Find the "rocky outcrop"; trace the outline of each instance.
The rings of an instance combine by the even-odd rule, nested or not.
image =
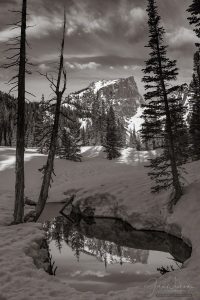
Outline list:
[[[84,105],[88,108],[91,108],[96,99],[100,104],[104,101],[105,106],[106,110],[112,104],[116,113],[117,113],[119,117],[123,117],[128,118],[132,117],[136,114],[137,110],[144,102],[144,101],[138,90],[137,85],[132,75],[131,77],[113,80],[102,80],[91,83],[86,89],[73,93],[69,97],[73,100],[79,100]]]

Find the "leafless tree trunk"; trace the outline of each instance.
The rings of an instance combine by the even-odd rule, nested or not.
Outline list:
[[[24,212],[24,158],[25,136],[24,128],[25,126],[25,84],[26,62],[26,28],[27,6],[27,0],[23,0],[22,4],[21,25],[21,32],[20,47],[19,62],[18,85],[18,98],[17,121],[17,131],[16,154],[16,172],[15,195],[14,219],[15,224],[23,222]]]
[[[55,84],[54,78],[49,78],[47,74],[45,76],[50,83],[52,89],[56,96],[56,102],[54,122],[51,138],[50,146],[48,155],[47,162],[43,169],[44,173],[43,180],[38,201],[36,208],[36,212],[34,220],[37,221],[43,210],[45,206],[48,196],[48,194],[52,178],[52,174],[54,170],[54,161],[56,150],[57,140],[59,127],[59,123],[61,104],[63,95],[66,89],[66,72],[64,66],[64,56],[63,58],[64,50],[65,39],[66,23],[66,17],[64,13],[63,35],[62,38],[60,58],[59,63],[57,80]],[[63,77],[63,88],[61,88],[62,75]]]

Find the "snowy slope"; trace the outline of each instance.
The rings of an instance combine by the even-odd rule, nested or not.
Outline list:
[[[155,156],[157,152],[138,152],[130,148],[122,150],[122,157],[115,161],[109,161],[104,158],[104,153],[101,147],[86,147],[82,149],[83,162],[79,163],[56,159],[55,166],[56,177],[50,192],[49,201],[61,201],[72,193],[76,193],[77,199],[81,204],[86,203],[94,206],[98,214],[118,216],[129,221],[136,228],[164,230],[183,237],[185,241],[192,243],[193,249],[191,258],[186,262],[183,270],[165,275],[162,279],[174,281],[175,276],[179,283],[191,286],[194,299],[199,299],[200,291],[199,283],[200,279],[200,240],[197,231],[200,225],[200,207],[199,203],[200,187],[200,177],[199,172],[200,162],[187,164],[188,175],[186,177],[186,193],[177,206],[173,215],[168,216],[165,208],[169,194],[165,193],[155,196],[150,193],[151,182],[146,174],[147,170],[143,167],[149,157]],[[143,285],[135,286],[127,290],[115,292],[111,292],[106,295],[97,295],[90,293],[80,293],[57,279],[49,276],[41,269],[36,269],[30,256],[38,257],[38,245],[42,236],[39,224],[27,224],[15,226],[6,226],[12,219],[12,215],[14,191],[14,163],[6,168],[5,160],[13,158],[15,150],[0,148],[0,162],[4,167],[0,173],[1,177],[0,184],[0,251],[1,255],[0,294],[0,299],[19,300],[74,299],[106,299],[131,300],[158,299],[154,293],[150,296],[154,286],[148,283],[148,290]],[[41,175],[38,170],[44,163],[46,157],[29,150],[29,159],[26,163],[26,195],[32,199],[37,201],[41,180]],[[177,296],[169,298],[175,300]]]

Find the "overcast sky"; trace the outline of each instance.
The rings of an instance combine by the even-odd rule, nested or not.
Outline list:
[[[67,93],[86,87],[90,82],[101,79],[112,79],[134,75],[140,91],[143,95],[144,89],[141,82],[142,74],[141,70],[144,66],[144,62],[148,57],[148,49],[144,47],[148,40],[148,33],[146,9],[147,0],[28,0],[28,10],[29,14],[28,19],[29,25],[35,25],[27,30],[28,38],[31,49],[28,49],[29,58],[35,65],[33,74],[27,78],[27,84],[30,91],[35,93],[39,99],[43,93],[48,97],[50,93],[47,82],[36,71],[49,72],[53,69],[58,59],[59,47],[63,14],[63,7],[65,2],[67,17],[67,27],[65,57],[65,62],[68,74],[68,86]],[[190,82],[192,71],[192,60],[195,49],[194,44],[197,39],[188,23],[186,9],[193,0],[157,0],[158,5],[163,24],[166,30],[166,41],[169,45],[169,57],[177,60],[179,71],[179,83]],[[14,22],[16,18],[15,14],[8,11],[14,9],[20,9],[21,0],[0,0],[0,39],[1,63],[5,55],[3,51],[8,40],[17,34],[16,30],[10,30],[9,23]],[[0,89],[6,91],[7,87],[4,83],[12,75],[11,71],[0,70]]]

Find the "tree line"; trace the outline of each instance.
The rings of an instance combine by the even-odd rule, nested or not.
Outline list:
[[[21,19],[14,26],[20,28],[20,36],[11,41],[9,51],[17,50],[18,52],[8,57],[9,63],[4,65],[4,68],[18,67],[18,73],[10,79],[11,87],[10,92],[16,90],[18,95],[17,100],[9,98],[1,92],[1,110],[0,121],[2,125],[0,132],[0,142],[6,145],[12,144],[14,133],[16,137],[16,174],[14,224],[24,222],[24,149],[31,141],[38,146],[41,152],[47,151],[47,161],[41,169],[43,176],[39,198],[34,213],[26,219],[37,221],[45,205],[54,172],[54,158],[57,153],[63,158],[69,159],[68,151],[71,151],[73,159],[81,160],[79,148],[80,138],[85,143],[103,144],[109,160],[120,156],[120,148],[125,142],[125,127],[122,120],[116,118],[112,104],[107,112],[102,101],[101,106],[98,97],[94,99],[91,113],[92,125],[88,123],[86,128],[80,128],[79,115],[81,111],[78,103],[76,104],[79,109],[75,115],[69,108],[62,105],[67,83],[67,76],[64,64],[64,55],[66,24],[66,16],[64,12],[61,46],[58,61],[57,75],[42,74],[50,84],[54,97],[46,102],[42,100],[41,104],[26,104],[26,93],[30,94],[26,89],[26,74],[32,73],[27,69],[29,64],[26,51],[27,45],[26,37],[27,23],[27,0],[22,0],[22,11],[15,11],[21,15]],[[149,175],[155,183],[151,192],[159,192],[164,189],[172,188],[173,193],[168,207],[171,211],[183,193],[183,184],[182,179],[183,165],[192,155],[192,159],[199,159],[200,153],[199,143],[200,133],[200,109],[199,100],[200,96],[199,43],[196,44],[197,50],[194,56],[194,68],[192,81],[190,85],[190,99],[191,113],[189,119],[185,123],[185,108],[180,93],[180,87],[176,84],[171,84],[177,80],[178,71],[175,60],[171,60],[168,56],[167,46],[164,41],[165,33],[155,0],[148,0],[147,11],[148,16],[149,38],[147,46],[149,50],[149,58],[145,63],[143,80],[146,92],[144,96],[146,103],[144,107],[143,117],[144,121],[141,132],[141,141],[138,141],[134,130],[130,134],[130,143],[136,145],[139,150],[142,143],[151,148],[161,147],[163,151],[155,158],[150,160]],[[200,36],[200,5],[198,0],[194,0],[187,10],[190,15],[188,19],[199,39]],[[34,133],[30,123],[34,119]]]

